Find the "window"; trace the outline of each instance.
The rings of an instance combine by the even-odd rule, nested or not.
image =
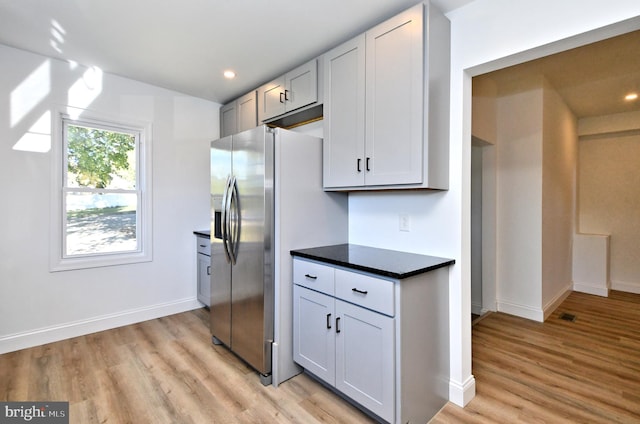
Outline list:
[[[56,205],[60,224],[54,242],[55,259],[52,263],[52,271],[129,263],[150,260],[150,193],[147,175],[148,147],[146,143],[147,127],[140,125],[130,125],[89,118],[73,119],[66,115],[61,115],[59,124],[61,134],[60,143],[59,166],[53,167],[58,169]]]

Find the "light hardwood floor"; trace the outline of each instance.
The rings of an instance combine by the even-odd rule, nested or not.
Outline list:
[[[210,344],[206,311],[198,310],[11,353],[0,355],[0,400],[57,400],[70,401],[70,423],[311,423],[370,423],[368,417],[305,375],[297,376],[276,388],[262,386],[256,374],[224,348]],[[613,292],[608,299],[574,292],[544,324],[496,313],[483,318],[473,328],[473,372],[476,378],[477,395],[465,409],[449,404],[433,419],[432,423],[640,423],[640,296]],[[561,312],[576,314],[576,322],[560,320]]]
[[[606,298],[573,292],[543,324],[495,312],[480,320],[473,328],[473,373],[476,379],[476,397],[463,409],[449,403],[431,422],[439,423],[640,423],[640,295],[613,292]],[[575,315],[575,322],[559,319],[564,312]]]

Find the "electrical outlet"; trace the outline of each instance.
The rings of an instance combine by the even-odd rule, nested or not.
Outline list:
[[[407,214],[400,214],[399,217],[399,230],[405,232],[409,232],[411,227],[410,216]]]

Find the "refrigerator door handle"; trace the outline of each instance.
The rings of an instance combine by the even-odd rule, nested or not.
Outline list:
[[[231,176],[228,176],[223,195],[222,204],[222,216],[221,220],[222,234],[223,249],[228,263],[232,262],[228,247],[229,229],[228,225],[230,208],[229,189],[231,180]]]
[[[229,205],[229,214],[228,218],[229,224],[229,251],[232,264],[235,265],[237,260],[237,255],[239,239],[240,223],[239,215],[240,211],[238,201],[239,200],[237,184],[237,178],[233,176],[230,184]],[[234,208],[233,215],[231,212],[232,205]]]

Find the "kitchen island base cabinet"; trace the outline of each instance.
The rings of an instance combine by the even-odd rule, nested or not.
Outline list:
[[[399,280],[387,278],[296,257],[294,263],[294,360],[308,372],[363,408],[377,418],[390,423],[427,422],[448,401],[449,373],[448,301],[448,268],[441,268]]]

